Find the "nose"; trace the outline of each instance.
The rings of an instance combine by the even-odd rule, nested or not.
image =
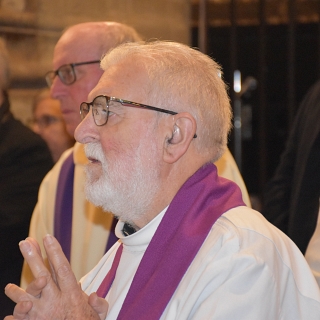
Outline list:
[[[58,76],[55,76],[55,78],[53,80],[51,87],[50,86],[51,94],[52,98],[57,99],[64,93],[66,89],[66,85],[63,83],[62,82]]]
[[[75,139],[80,143],[85,144],[87,143],[99,141],[99,136],[98,127],[95,125],[92,113],[92,109],[87,115],[77,127],[74,134]]]

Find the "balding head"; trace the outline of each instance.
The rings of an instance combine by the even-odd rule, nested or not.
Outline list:
[[[114,22],[87,22],[72,26],[66,29],[57,43],[54,50],[53,65],[55,71],[64,65],[82,63],[90,61],[99,61],[104,54],[114,47],[124,42],[137,41],[142,40],[137,32],[132,28],[126,25]],[[102,73],[99,63],[93,64],[83,64],[73,67],[77,79],[71,84],[64,84],[56,75],[51,90],[52,96],[61,101],[61,110],[66,123],[69,134],[73,136],[76,126],[80,123],[79,108],[81,102],[86,101],[88,94],[98,82]]]
[[[79,56],[82,54],[86,56],[89,56],[93,59],[99,59],[112,48],[126,42],[130,42],[141,41],[141,38],[135,29],[127,25],[115,22],[87,22],[71,26],[66,29],[59,40],[56,47],[62,44],[65,45],[66,42],[79,49]]]

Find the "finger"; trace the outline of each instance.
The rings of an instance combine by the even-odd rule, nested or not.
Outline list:
[[[51,276],[49,271],[46,267],[42,258],[41,254],[39,254],[38,248],[34,244],[34,240],[29,240],[32,238],[27,238],[27,239],[20,242],[19,244],[20,250],[22,254],[29,266],[31,270],[34,277],[35,278],[42,277],[40,276],[45,276],[49,279]]]
[[[40,256],[42,255],[40,246],[36,240],[30,237],[27,237],[26,240],[28,240],[31,244],[32,242],[32,244],[36,249]]]
[[[51,297],[57,294],[58,289],[56,284],[52,280],[51,274],[46,266],[42,257],[39,253],[38,244],[35,244],[35,240],[31,240],[31,238],[27,238],[27,239],[19,243],[20,249],[22,253],[32,272],[35,279],[45,276],[47,285],[42,289],[41,293]],[[32,290],[32,286],[31,288],[30,290]]]
[[[47,278],[45,277],[41,277],[37,278],[28,285],[26,289],[26,292],[31,295],[38,298],[40,297],[42,291],[47,284]]]
[[[26,300],[27,301],[31,299],[31,298],[26,291],[25,291],[16,285],[14,284],[8,284],[5,288],[5,293],[10,299],[16,303],[17,303],[20,301]]]
[[[13,315],[13,319],[16,320],[24,320],[29,319],[28,314],[28,312],[32,309],[33,303],[30,301],[22,301],[18,303],[17,304],[14,309]]]
[[[48,257],[48,262],[50,269],[50,270],[52,277],[53,280],[56,284],[59,289],[60,289],[57,279],[57,277],[53,266],[49,258]]]
[[[107,315],[108,307],[108,303],[105,299],[98,297],[98,295],[94,292],[92,293],[91,293],[88,299],[88,302],[91,307],[99,314],[100,319],[105,319]]]
[[[56,280],[62,292],[66,293],[71,292],[69,293],[75,294],[76,293],[80,295],[82,294],[82,290],[79,289],[78,283],[72,271],[69,263],[63,252],[61,247],[57,240],[51,235],[46,235],[44,239],[44,245],[48,258],[56,276]]]

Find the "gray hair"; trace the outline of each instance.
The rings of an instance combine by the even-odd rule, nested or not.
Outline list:
[[[202,154],[207,156],[208,160],[215,161],[222,155],[226,148],[228,136],[231,126],[232,113],[226,85],[223,80],[221,67],[212,59],[199,51],[179,43],[163,41],[156,41],[145,43],[128,43],[115,48],[102,60],[101,65],[104,70],[126,59],[131,59],[133,64],[143,64],[149,79],[147,86],[150,99],[154,106],[172,110],[178,112],[189,112],[195,119],[197,123],[197,137],[194,141],[197,150]]]
[[[8,89],[10,80],[10,75],[9,60],[9,56],[5,41],[4,40],[3,38],[0,38],[0,88],[1,90],[5,90]]]

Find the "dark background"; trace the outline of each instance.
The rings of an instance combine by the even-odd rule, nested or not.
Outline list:
[[[242,148],[241,171],[250,194],[257,196],[263,201],[262,193],[266,183],[271,177],[279,161],[295,112],[308,89],[319,77],[319,23],[311,23],[307,24],[295,24],[293,33],[289,25],[269,25],[265,27],[262,35],[260,26],[214,27],[208,28],[207,41],[207,53],[223,66],[225,80],[228,84],[231,98],[234,104],[233,77],[233,72],[236,68],[241,71],[242,82],[248,77],[254,77],[257,81],[257,88],[247,92],[241,96],[242,132]],[[192,32],[192,45],[198,47],[198,27],[193,27]],[[234,138],[234,132],[231,132],[229,146],[230,150],[234,154],[235,147]],[[261,37],[263,37],[263,47],[261,43]]]

